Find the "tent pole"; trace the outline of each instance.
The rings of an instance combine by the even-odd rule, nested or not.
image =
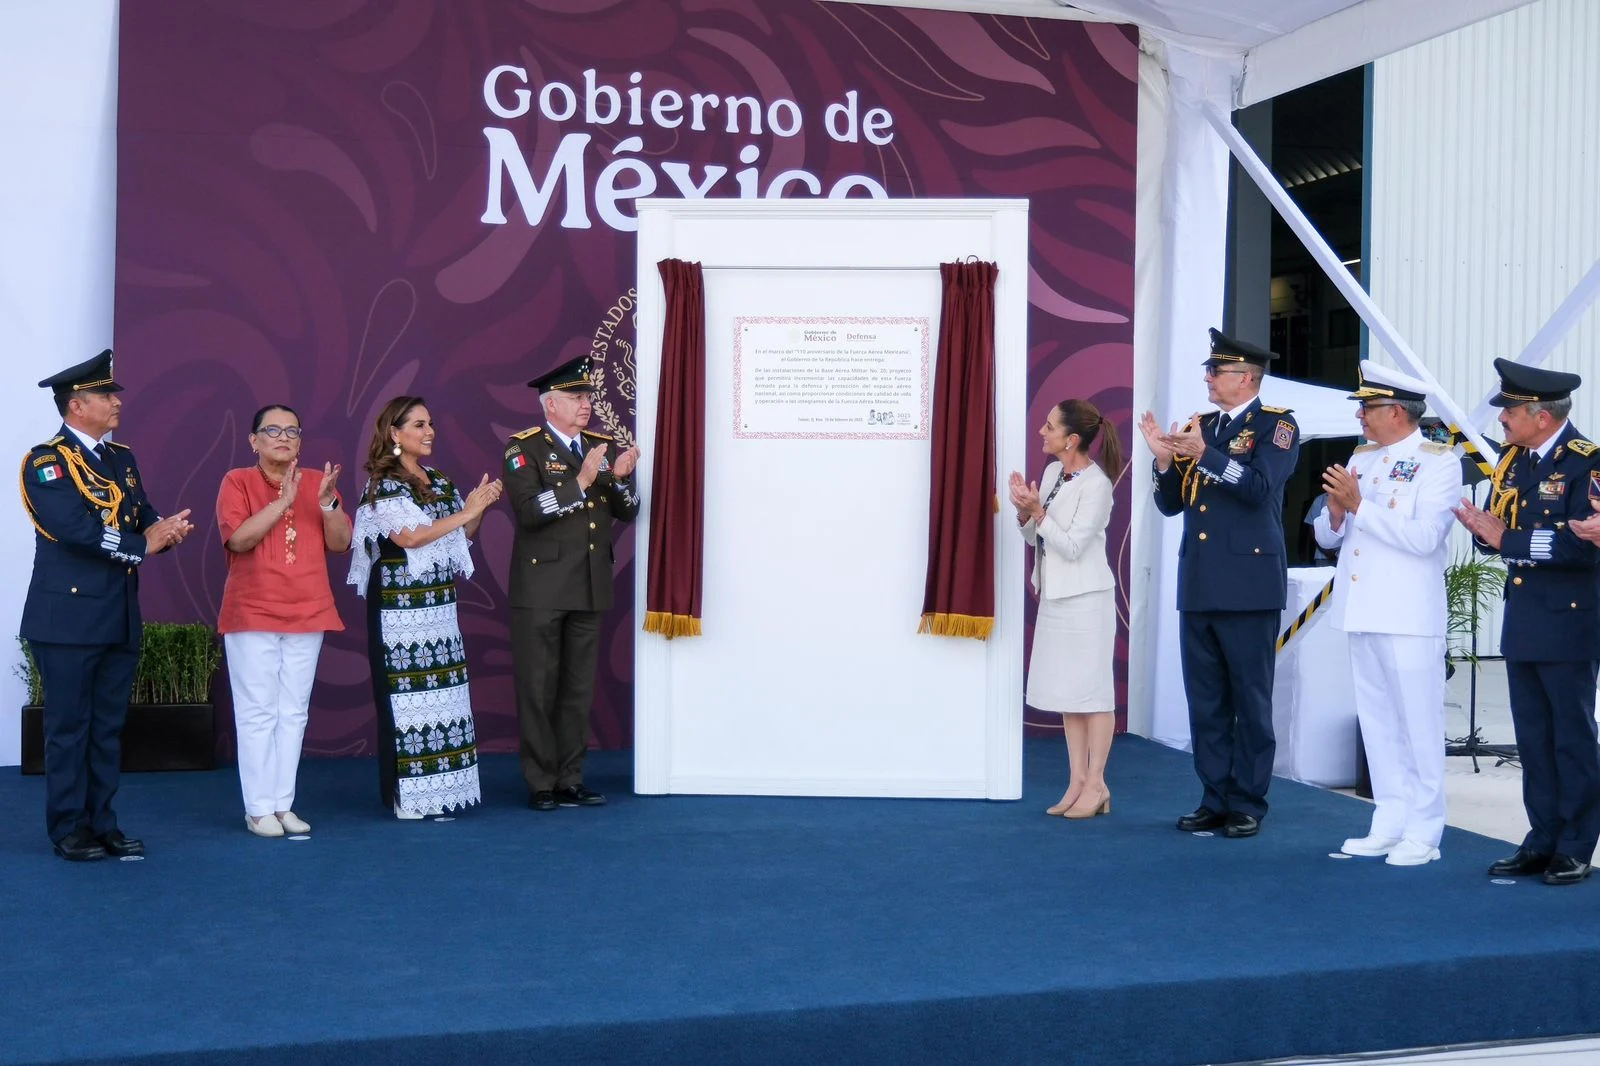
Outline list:
[[[1477,448],[1482,456],[1492,464],[1497,454],[1458,405],[1447,395],[1438,381],[1401,337],[1383,313],[1344,267],[1338,256],[1322,237],[1260,158],[1221,112],[1215,106],[1206,106],[1204,112],[1207,120],[1255,183],[1300,239],[1324,272],[1350,303],[1380,342],[1396,359],[1404,370],[1427,383],[1433,405],[1454,424]]]

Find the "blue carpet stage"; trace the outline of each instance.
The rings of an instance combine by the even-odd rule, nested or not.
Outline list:
[[[1250,841],[1189,837],[1170,825],[1197,797],[1186,754],[1121,737],[1113,753],[1114,814],[1079,824],[1043,816],[1064,776],[1059,742],[1030,741],[1023,803],[630,796],[626,753],[594,756],[589,781],[612,795],[605,809],[528,812],[514,758],[485,760],[487,807],[450,822],[398,823],[378,808],[371,762],[319,760],[303,766],[299,809],[317,828],[308,842],[258,840],[245,833],[233,772],[125,776],[122,822],[151,845],[148,861],[71,865],[52,856],[43,837],[41,779],[0,772],[3,956],[0,960],[0,1062],[23,1063],[141,1058],[212,1063],[737,1062],[1194,1063],[1600,1031],[1600,886],[1493,885],[1482,871],[1507,845],[1451,830],[1440,863],[1409,871],[1327,856],[1345,836],[1365,829],[1367,805],[1279,780],[1262,836]]]

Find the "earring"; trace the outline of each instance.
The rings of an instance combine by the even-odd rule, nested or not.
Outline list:
[[[400,457],[402,453],[402,447],[397,443],[393,446],[392,452],[393,456]]]

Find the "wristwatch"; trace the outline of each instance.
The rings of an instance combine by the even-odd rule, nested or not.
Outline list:
[[[338,497],[335,497],[330,504],[321,505],[321,510],[325,512],[331,512],[339,508],[340,505]]]

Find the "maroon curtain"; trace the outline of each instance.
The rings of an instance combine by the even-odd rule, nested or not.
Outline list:
[[[701,264],[669,259],[657,263],[665,290],[666,309],[657,408],[657,423],[653,462],[645,630],[671,637],[701,635],[704,509],[705,398],[705,308]]]
[[[996,438],[994,403],[994,287],[998,269],[993,263],[967,262],[941,264],[943,293],[934,396],[932,435],[932,474],[927,577],[919,632],[986,639],[993,629],[995,609],[995,515],[997,507]]]

